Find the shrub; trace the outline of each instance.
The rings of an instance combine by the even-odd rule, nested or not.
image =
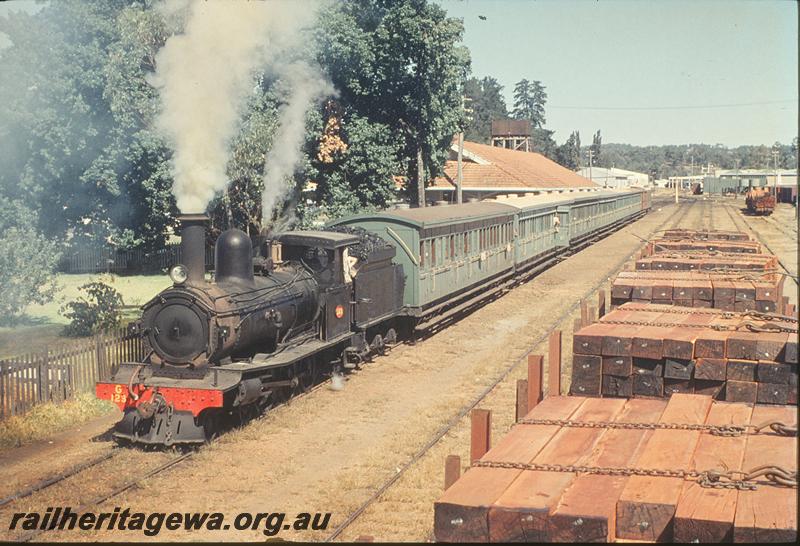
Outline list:
[[[53,300],[57,290],[55,267],[59,257],[56,244],[36,231],[36,214],[21,203],[0,198],[0,288],[0,323],[13,323],[27,306],[33,303],[44,304]]]
[[[70,336],[88,336],[96,333],[108,331],[120,325],[121,321],[123,300],[121,294],[113,287],[102,282],[90,282],[79,287],[80,292],[85,292],[87,297],[80,296],[77,300],[68,303],[61,308],[62,315],[69,319],[70,323],[65,327],[64,334]]]

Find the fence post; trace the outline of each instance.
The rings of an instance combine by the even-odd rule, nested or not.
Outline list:
[[[525,379],[518,379],[516,383],[516,397],[515,420],[517,422],[528,414],[528,381]]]
[[[49,398],[49,351],[45,345],[42,355],[42,359],[37,368],[37,378],[38,398],[39,402],[47,402]]]
[[[584,299],[580,299],[580,318],[582,326],[586,326],[589,324],[588,313],[588,302]]]
[[[548,378],[548,396],[560,396],[561,378],[561,348],[562,336],[560,330],[556,330],[550,333],[549,344],[549,360],[548,365],[549,369]]]
[[[598,294],[598,316],[597,314],[598,319],[602,318],[606,313],[606,294],[605,290],[601,289]]]
[[[97,372],[97,381],[104,379],[104,373],[106,366],[106,354],[103,334],[101,333],[95,337],[96,366]]]
[[[7,413],[6,408],[9,402],[6,398],[7,393],[5,376],[6,374],[6,365],[4,361],[0,361],[0,418],[5,418]]]
[[[472,464],[481,458],[489,451],[491,444],[491,411],[483,409],[473,409],[471,413],[471,445],[470,458]]]
[[[461,461],[459,456],[455,455],[448,455],[445,460],[445,477],[444,490],[448,489],[459,479],[461,470]]]
[[[541,355],[528,355],[527,386],[528,387],[527,408],[529,413],[543,398],[543,361],[544,357]]]

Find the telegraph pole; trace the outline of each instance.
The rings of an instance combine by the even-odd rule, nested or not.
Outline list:
[[[417,149],[417,174],[418,196],[418,206],[422,208],[426,206],[425,195],[424,166],[423,161],[422,146],[419,142]]]
[[[590,149],[586,152],[588,153],[589,165],[589,173],[590,177],[588,178],[593,181],[592,173],[593,159],[593,151],[594,150]]]
[[[462,190],[463,178],[463,156],[464,134],[464,122],[473,118],[468,114],[472,114],[472,109],[466,107],[466,102],[473,100],[466,96],[462,96],[462,108],[464,115],[458,135],[457,175],[456,182],[456,204],[462,204],[463,200]]]
[[[772,150],[772,154],[774,163],[774,177],[773,192],[775,196],[777,202],[777,181],[778,173],[777,162],[779,154],[779,150]]]
[[[677,176],[674,182],[675,190],[675,204],[678,204],[679,202],[679,195],[678,186],[679,180],[678,182]]]

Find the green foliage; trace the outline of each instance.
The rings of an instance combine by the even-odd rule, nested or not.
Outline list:
[[[16,321],[23,310],[30,304],[45,304],[53,299],[57,290],[56,278],[54,269],[59,257],[56,245],[47,238],[35,230],[36,218],[35,213],[18,201],[11,201],[0,196],[0,323],[10,324]]]
[[[96,333],[108,331],[119,326],[121,321],[121,308],[124,304],[121,294],[113,287],[102,282],[91,282],[81,286],[79,290],[86,293],[86,297],[81,296],[77,300],[67,303],[61,310],[62,315],[70,320],[64,331],[65,335],[77,337],[88,336]]]
[[[533,128],[531,133],[532,149],[533,152],[539,153],[554,161],[558,161],[558,147],[553,137],[554,131],[549,130],[542,128]]]
[[[464,86],[464,94],[473,100],[466,104],[473,109],[472,120],[467,122],[465,126],[465,139],[469,141],[491,144],[491,121],[508,118],[508,111],[502,93],[503,88],[494,77],[485,77],[481,79],[472,77],[468,79]]]
[[[366,209],[384,208],[397,197],[393,178],[402,168],[400,157],[402,151],[389,126],[383,123],[373,122],[355,113],[344,119],[342,137],[347,144],[347,148],[339,159],[330,164],[316,163],[319,183],[317,195],[320,206],[319,215],[329,218],[335,218],[353,214]]]
[[[516,119],[525,119],[530,120],[533,128],[543,128],[546,122],[545,115],[545,107],[547,100],[547,94],[544,87],[540,81],[536,80],[532,82],[526,79],[523,79],[516,83],[514,90],[514,106],[512,114]]]
[[[740,146],[731,149],[720,144],[714,145],[701,144],[683,145],[637,146],[627,144],[607,143],[602,145],[602,162],[593,164],[605,167],[616,167],[646,173],[655,178],[662,178],[690,174],[693,159],[695,174],[701,174],[701,168],[705,168],[709,163],[718,168],[725,169],[772,169],[774,164],[771,152],[774,147],[764,146]],[[792,144],[778,144],[779,153],[778,167],[782,169],[797,169],[797,154]]]
[[[593,141],[590,147],[592,154],[592,165],[601,165],[602,161],[601,151],[602,143],[601,131],[599,129],[593,136]]]
[[[319,60],[339,92],[343,112],[342,129],[356,140],[353,147],[360,150],[349,155],[348,173],[334,176],[333,169],[318,168],[320,194],[332,211],[355,204],[352,188],[362,186],[351,178],[366,170],[370,150],[377,152],[379,157],[368,161],[379,169],[375,177],[386,176],[395,167],[401,168],[392,174],[404,174],[409,181],[417,178],[416,150],[422,149],[425,179],[441,174],[452,138],[462,120],[461,94],[469,63],[468,51],[461,44],[463,29],[461,21],[447,17],[443,8],[425,0],[365,0],[336,3],[323,12],[317,34]],[[383,201],[392,183],[382,178],[355,198],[373,195]],[[376,128],[367,130],[367,124],[376,124]],[[412,197],[416,189],[409,188]]]
[[[568,169],[577,170],[581,165],[581,154],[580,135],[578,131],[573,131],[563,145],[560,146],[557,151],[557,162]]]

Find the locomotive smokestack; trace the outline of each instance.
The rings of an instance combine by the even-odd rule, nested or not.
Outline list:
[[[196,284],[204,282],[205,268],[205,243],[206,231],[209,220],[208,216],[204,214],[184,214],[179,217],[179,221],[181,226],[181,245],[182,263],[187,269],[188,276],[187,281],[188,284]]]

